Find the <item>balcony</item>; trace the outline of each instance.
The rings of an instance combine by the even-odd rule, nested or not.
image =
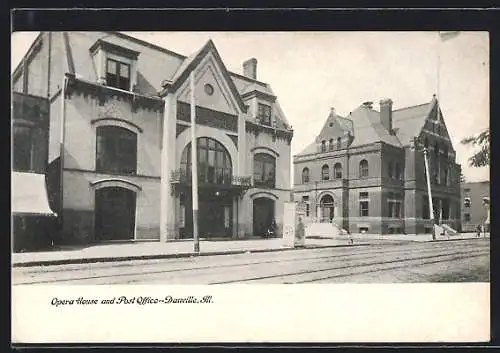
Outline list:
[[[201,188],[213,188],[230,190],[242,196],[244,192],[253,187],[252,182],[252,178],[249,176],[238,176],[220,173],[216,173],[210,177],[203,177],[198,173],[198,186]],[[171,172],[170,183],[175,187],[172,189],[179,190],[182,188],[191,187],[192,183],[192,178],[191,173],[183,169],[178,169]]]

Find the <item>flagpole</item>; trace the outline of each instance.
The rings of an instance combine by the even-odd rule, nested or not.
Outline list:
[[[437,93],[436,91],[438,99],[442,98],[441,97],[440,94],[440,76],[441,52],[441,36],[439,31],[438,30],[437,39]]]
[[[197,255],[200,251],[199,247],[198,224],[198,184],[197,161],[196,127],[196,112],[195,95],[194,93],[195,89],[194,70],[190,74],[190,106],[191,128],[191,158],[192,164],[191,168],[192,190],[192,199],[193,221],[193,229],[194,251]]]

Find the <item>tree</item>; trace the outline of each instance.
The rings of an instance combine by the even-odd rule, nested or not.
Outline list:
[[[488,166],[490,163],[490,132],[489,128],[476,135],[472,136],[462,139],[461,143],[465,145],[474,146],[480,147],[469,159],[469,165],[473,167],[479,167]]]

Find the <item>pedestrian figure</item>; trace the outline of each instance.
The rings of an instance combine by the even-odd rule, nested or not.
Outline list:
[[[477,225],[476,230],[477,237],[479,238],[481,234],[481,225]]]
[[[268,228],[266,232],[265,237],[266,238],[274,237],[276,233],[277,225],[276,226],[276,222],[273,218],[273,220],[271,224]]]
[[[304,245],[301,243],[304,241],[305,233],[305,227],[303,222],[302,221],[302,217],[299,217],[298,219],[298,223],[296,229],[295,236],[295,240],[296,244]]]

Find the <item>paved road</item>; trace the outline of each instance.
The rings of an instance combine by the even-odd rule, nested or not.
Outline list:
[[[106,284],[218,284],[241,283],[275,284],[292,283],[390,283],[429,282],[489,282],[489,264],[490,242],[485,238],[479,239],[426,243],[391,244],[334,248],[296,250],[264,253],[209,256],[189,258],[119,262],[12,268],[12,285],[29,284],[72,284],[83,285]]]

